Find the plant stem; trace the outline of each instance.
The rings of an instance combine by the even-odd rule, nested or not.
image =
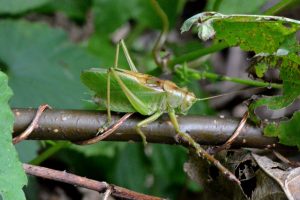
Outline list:
[[[220,42],[212,45],[210,47],[204,48],[187,53],[178,57],[176,57],[169,61],[169,67],[172,68],[177,64],[182,64],[182,63],[191,61],[196,59],[202,56],[210,54],[224,49],[230,46],[224,42]]]
[[[229,81],[237,83],[251,86],[264,87],[268,87],[273,88],[280,89],[282,88],[282,84],[272,83],[265,82],[252,80],[250,79],[243,79],[236,77],[231,77],[217,74],[209,72],[199,72],[201,71],[197,72],[203,77],[208,78],[214,80],[225,81]]]
[[[30,161],[30,164],[37,165],[38,165],[49,158],[50,157],[58,152],[62,149],[72,144],[68,142],[57,142],[56,144],[50,147],[43,152],[34,159]]]
[[[202,71],[194,69],[189,68],[185,68],[185,73],[189,74],[194,74],[194,76],[190,76],[198,80],[206,78],[217,81],[228,81],[246,85],[260,87],[266,87],[280,89],[282,88],[282,84],[265,82],[248,79],[244,79],[236,77],[231,77],[214,73],[205,71]]]
[[[274,15],[285,9],[292,4],[296,2],[295,0],[281,0],[280,2],[275,5],[264,12],[265,15]]]
[[[153,54],[156,64],[164,69],[163,62],[160,55],[160,51],[166,40],[169,29],[169,22],[168,17],[162,9],[157,1],[158,0],[152,0],[150,1],[154,9],[160,18],[162,22],[162,30],[154,46],[153,50]]]

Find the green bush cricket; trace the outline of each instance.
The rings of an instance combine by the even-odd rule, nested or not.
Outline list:
[[[81,74],[81,78],[84,84],[95,93],[94,99],[100,109],[105,110],[106,108],[108,117],[106,125],[111,123],[111,110],[117,112],[136,112],[149,117],[140,122],[136,126],[136,130],[140,135],[144,144],[146,144],[146,138],[141,129],[144,126],[158,119],[163,113],[168,113],[171,122],[178,136],[187,142],[195,149],[197,154],[211,162],[225,175],[230,179],[238,183],[240,183],[238,179],[218,161],[209,154],[188,134],[181,131],[177,119],[176,114],[186,114],[193,104],[198,101],[208,99],[210,98],[199,99],[191,92],[184,88],[180,88],[173,82],[166,80],[162,80],[156,77],[145,74],[139,73],[136,68],[130,57],[127,49],[122,39],[119,44],[117,44],[114,66],[108,69],[98,68],[93,68],[86,70]],[[118,67],[119,48],[120,44],[124,52],[127,61],[131,70],[122,69]]]

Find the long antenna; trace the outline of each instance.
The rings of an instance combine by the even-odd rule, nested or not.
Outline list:
[[[197,98],[197,101],[202,101],[216,98],[225,96],[234,94],[242,92],[256,90],[266,88],[268,87],[255,87],[257,88],[252,88],[239,90],[231,92],[230,92],[223,94],[213,96],[209,97],[201,98]]]

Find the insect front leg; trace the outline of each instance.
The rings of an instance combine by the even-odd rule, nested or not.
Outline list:
[[[168,112],[171,122],[173,125],[175,129],[177,134],[183,139],[189,143],[189,145],[193,147],[198,155],[199,156],[206,159],[211,163],[217,167],[228,179],[234,181],[239,184],[240,184],[240,182],[235,176],[235,175],[226,168],[217,160],[211,155],[204,150],[190,135],[186,133],[181,131],[179,127],[178,121],[176,117],[174,109],[170,109]]]
[[[111,122],[111,118],[110,101],[110,87],[111,73],[111,69],[108,69],[107,72],[107,94],[106,98],[107,98],[106,104],[107,102],[106,108],[107,106],[107,120],[104,125],[100,128],[99,127],[98,133],[100,133],[106,130],[109,126]],[[117,68],[118,67],[119,51],[119,42],[116,47],[116,51],[115,55],[114,66],[113,68]]]
[[[145,134],[142,132],[141,127],[143,127],[156,120],[163,114],[161,113],[163,112],[159,111],[155,113],[149,117],[145,119],[137,124],[136,129],[137,132],[141,137],[144,145],[148,144],[147,143]]]

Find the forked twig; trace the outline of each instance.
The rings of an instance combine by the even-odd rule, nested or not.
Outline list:
[[[54,170],[49,168],[27,164],[23,163],[23,168],[27,174],[47,179],[54,180],[74,185],[82,187],[103,193],[107,191],[108,190],[110,190],[111,194],[111,196],[117,197],[125,199],[136,200],[161,200],[162,198],[147,195],[135,192],[118,186],[107,184],[109,183],[94,180],[83,177],[62,171]]]
[[[110,135],[124,123],[133,113],[126,113],[123,117],[118,120],[117,123],[113,124],[113,126],[111,127],[103,133],[93,138],[87,140],[76,142],[76,144],[82,145],[86,145],[93,144],[105,139],[106,138]]]
[[[210,154],[214,154],[223,150],[229,149],[231,145],[238,136],[245,125],[250,112],[246,111],[243,116],[238,126],[232,135],[223,145],[219,146],[217,146],[208,150],[208,151]]]
[[[25,131],[18,136],[14,137],[13,140],[13,144],[16,144],[24,140],[32,133],[34,129],[38,127],[38,120],[40,119],[41,115],[44,111],[45,109],[50,108],[52,108],[49,105],[45,104],[44,105],[40,105],[38,109],[34,118],[31,123],[26,129]]]

